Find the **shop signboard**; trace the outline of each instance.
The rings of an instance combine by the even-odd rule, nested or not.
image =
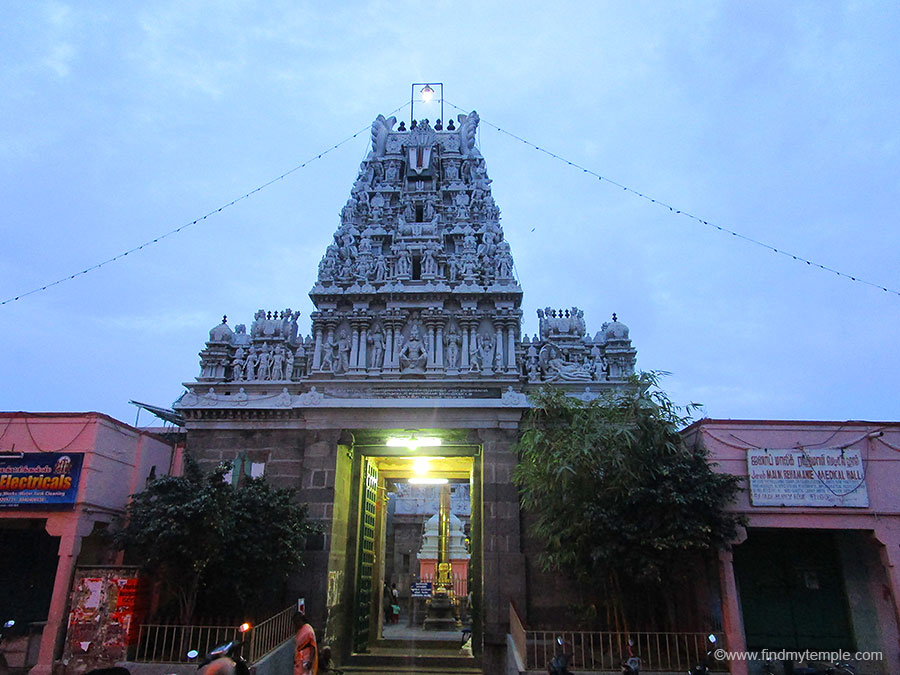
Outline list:
[[[749,449],[747,455],[751,502],[753,506],[848,507],[867,508],[869,504],[863,460],[859,450],[846,448],[804,449]]]
[[[27,452],[23,453],[1,452],[0,457],[0,509],[71,509],[75,504],[83,460],[83,453]]]

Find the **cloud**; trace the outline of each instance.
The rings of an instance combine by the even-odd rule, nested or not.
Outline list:
[[[74,47],[68,42],[61,42],[52,46],[49,53],[42,62],[59,77],[62,78],[68,77],[71,71],[71,63],[77,53]]]

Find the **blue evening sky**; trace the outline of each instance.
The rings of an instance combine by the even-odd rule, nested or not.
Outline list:
[[[0,410],[100,411],[133,423],[132,398],[168,407],[199,372],[197,353],[222,315],[249,325],[256,308],[302,310],[300,326],[309,333],[310,287],[368,145],[368,128],[375,116],[408,103],[411,82],[443,82],[447,100],[481,115],[480,143],[525,295],[525,331],[537,332],[537,307],[581,307],[592,334],[614,311],[631,329],[640,368],[672,371],[664,385],[678,402],[701,401],[710,417],[898,420],[900,295],[838,277],[680,216],[559,162],[485,125],[488,121],[616,181],[733,231],[899,291],[900,117],[900,5],[890,2],[659,2],[641,2],[8,2],[1,5],[0,124],[0,300],[8,299],[114,256],[215,209],[363,129],[359,137],[251,197],[149,248],[41,293],[0,306]]]

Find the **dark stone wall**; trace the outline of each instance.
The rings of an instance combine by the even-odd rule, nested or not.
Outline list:
[[[188,432],[187,451],[196,459],[203,470],[208,471],[222,461],[232,462],[239,453],[243,453],[253,462],[265,462],[265,476],[273,486],[296,489],[298,502],[309,504],[309,519],[321,527],[323,534],[308,538],[303,570],[290,579],[280,605],[285,607],[305,597],[308,619],[321,632],[325,625],[328,572],[328,554],[332,529],[332,515],[335,492],[336,449],[339,432],[280,429],[195,429]]]
[[[517,462],[514,446],[518,435],[515,430],[492,429],[479,431],[482,448],[482,486],[483,582],[481,615],[483,619],[484,641],[483,663],[485,672],[502,672],[505,665],[506,636],[509,631],[509,605],[512,600],[519,607],[524,607],[526,595],[525,570],[525,557],[522,552],[518,491],[512,483],[512,474]],[[473,513],[473,524],[476,518]]]

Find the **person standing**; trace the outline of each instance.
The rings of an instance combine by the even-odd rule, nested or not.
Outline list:
[[[400,608],[399,603],[399,591],[396,586],[396,583],[392,583],[391,586],[392,614],[392,623],[397,624],[399,621]]]
[[[298,611],[293,618],[293,624],[296,630],[295,643],[295,650],[293,675],[318,675],[318,652],[315,631],[307,621],[304,613]]]

